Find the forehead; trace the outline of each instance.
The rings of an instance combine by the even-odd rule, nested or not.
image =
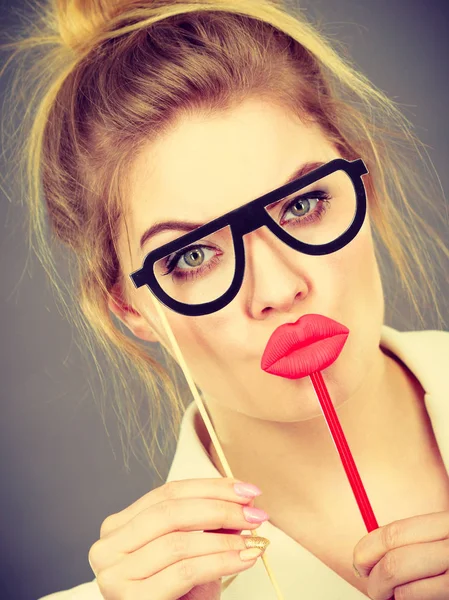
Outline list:
[[[181,220],[208,221],[280,186],[295,169],[310,160],[331,160],[339,155],[316,125],[306,125],[285,108],[259,101],[253,100],[229,111],[206,116],[197,115],[179,120],[169,133],[144,148],[136,159],[131,173],[127,212],[133,234],[137,237],[147,227],[158,221],[175,218]]]

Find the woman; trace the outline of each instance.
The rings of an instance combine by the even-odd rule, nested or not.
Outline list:
[[[384,297],[374,232],[387,249],[412,300],[414,279],[421,274],[438,311],[423,248],[426,224],[408,203],[400,170],[412,182],[415,195],[428,193],[400,156],[403,145],[420,148],[396,107],[350,66],[300,15],[290,15],[280,2],[261,0],[173,2],[57,2],[48,6],[49,33],[21,44],[57,43],[44,59],[55,66],[31,131],[29,151],[31,182],[42,180],[45,202],[34,192],[30,207],[38,251],[50,271],[43,224],[48,214],[54,235],[71,249],[79,267],[78,302],[106,352],[113,358],[116,349],[143,377],[150,402],[160,409],[161,382],[175,420],[180,406],[165,374],[138,340],[159,343],[199,388],[214,428],[210,429],[194,401],[184,414],[177,449],[166,483],[103,522],[100,537],[88,552],[95,580],[46,598],[100,599],[259,598],[277,598],[417,598],[429,600],[449,598],[449,451],[443,401],[449,389],[440,376],[449,354],[447,331],[400,332],[384,325]],[[317,313],[345,325],[350,332],[339,357],[322,372],[381,527],[366,534],[309,380],[278,377],[261,368],[261,358],[275,329]],[[253,546],[267,547],[271,583]],[[135,336],[132,340],[115,325],[111,313]],[[449,252],[437,237],[432,241],[449,258]],[[223,216],[206,234],[200,228]],[[234,477],[223,467],[220,446]],[[258,539],[240,533],[258,528]]]

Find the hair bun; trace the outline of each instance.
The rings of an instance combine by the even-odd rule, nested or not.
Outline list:
[[[105,24],[125,5],[132,4],[133,0],[95,0],[54,0],[58,33],[63,44],[76,52],[82,52],[92,45],[98,33],[103,31]]]
[[[211,3],[213,0],[50,0],[52,8],[55,12],[57,33],[63,45],[78,53],[82,53],[95,45],[96,40],[99,34],[104,32],[106,23],[127,9],[149,8],[160,9],[168,5],[182,4],[186,2],[190,5],[198,3],[199,5]],[[282,8],[285,0],[259,0],[260,4]],[[229,0],[229,7],[234,3],[239,0]]]

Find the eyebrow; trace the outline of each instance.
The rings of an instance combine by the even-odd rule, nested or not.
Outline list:
[[[189,232],[206,224],[203,222],[198,222],[174,220],[170,220],[168,221],[158,222],[146,230],[141,237],[140,242],[140,249],[142,249],[145,243],[151,238],[165,231],[176,231]],[[284,183],[278,187],[281,187],[290,183],[302,177],[312,171],[326,164],[325,162],[317,161],[312,161],[302,165],[294,171]]]

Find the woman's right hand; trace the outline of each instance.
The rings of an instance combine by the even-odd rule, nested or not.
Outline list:
[[[105,600],[200,600],[218,600],[221,594],[221,577],[237,573],[253,567],[257,559],[241,560],[240,551],[245,550],[244,536],[239,535],[242,530],[254,530],[269,517],[253,522],[247,520],[245,513],[259,511],[250,505],[254,497],[237,495],[234,484],[243,483],[233,478],[213,478],[171,481],[151,491],[122,511],[106,518],[102,524],[99,539],[90,547],[89,562],[95,574],[99,588]]]

